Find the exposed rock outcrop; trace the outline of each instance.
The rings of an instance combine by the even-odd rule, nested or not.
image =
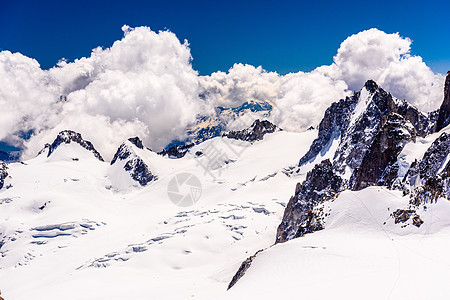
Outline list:
[[[406,120],[410,122],[418,136],[425,136],[433,131],[437,114],[436,112],[425,114],[421,112],[416,108],[405,101],[394,98],[380,87],[374,81],[370,80],[365,83],[362,90],[352,96],[332,104],[326,111],[324,117],[320,123],[318,137],[313,143],[308,152],[300,159],[299,166],[303,165],[314,160],[319,154],[324,155],[330,148],[334,141],[338,143],[336,151],[332,156],[332,159],[335,170],[346,178],[350,178],[354,170],[360,166],[365,155],[372,144],[376,136],[386,122],[389,115],[393,113],[400,115]]]
[[[192,142],[191,144],[181,145],[176,145],[157,153],[163,156],[167,156],[166,155],[170,158],[181,158],[185,156],[186,154],[194,145]]]
[[[360,166],[354,174],[356,175],[351,180],[354,190],[359,190],[372,185],[388,185],[396,178],[395,165],[398,155],[401,151],[406,143],[413,140],[414,142],[416,137],[414,129],[410,122],[405,120],[401,115],[395,113],[391,113],[383,127],[378,133],[364,157]]]
[[[436,131],[440,131],[443,128],[450,124],[450,71],[448,71],[447,74],[444,87],[444,99],[442,104],[439,110],[439,114],[436,125]]]
[[[140,137],[132,137],[134,138],[129,138],[128,141],[129,141],[138,148],[140,149],[144,149],[144,147],[142,141],[138,138]]]
[[[248,258],[243,262],[242,261],[241,265],[236,273],[233,277],[228,286],[227,290],[231,288],[236,284],[238,280],[244,276],[246,271],[250,268],[251,264],[258,254],[264,250],[262,249],[260,250],[259,250],[253,255]]]
[[[403,179],[401,187],[405,193],[410,193],[411,200],[411,204],[418,205],[422,203],[434,202],[440,197],[450,198],[450,163],[449,159],[450,149],[450,135],[444,132],[431,144],[431,145],[424,154],[421,160],[413,162]]]
[[[419,227],[423,224],[423,220],[421,219],[419,215],[417,215],[416,211],[412,209],[398,209],[391,214],[394,219],[395,224],[402,223],[404,223],[411,219],[412,219],[412,224],[417,227]]]
[[[317,205],[334,197],[336,193],[341,191],[342,185],[342,179],[334,172],[332,164],[329,160],[324,160],[313,168],[307,175],[306,179],[302,184],[297,186],[295,195],[290,199],[285,210],[282,221],[278,228],[277,233],[276,242],[284,242],[296,237],[303,236],[304,234],[322,229],[318,214],[313,212],[313,208]]]
[[[281,130],[277,126],[270,122],[266,120],[261,121],[257,118],[250,127],[239,131],[231,131],[223,134],[222,136],[228,138],[246,141],[252,142],[262,140],[265,134],[271,133]]]
[[[48,153],[47,156],[49,157],[62,143],[69,144],[73,142],[79,144],[80,146],[93,153],[94,156],[101,161],[105,161],[104,160],[98,151],[94,147],[90,141],[84,140],[80,134],[71,130],[64,130],[59,133],[56,138],[50,146],[50,144],[46,144],[43,150],[40,151],[39,154],[48,149]]]
[[[437,175],[439,170],[443,168],[443,165],[446,161],[447,157],[450,152],[450,135],[444,132],[434,141],[424,154],[422,159],[417,163],[413,163],[403,181],[408,181],[410,185],[414,185],[416,181],[417,176],[423,180]]]
[[[0,161],[0,189],[3,188],[4,182],[8,175],[7,169],[8,169],[7,165],[3,162]]]
[[[335,139],[339,139],[344,133],[350,121],[350,115],[358,101],[359,93],[355,93],[352,97],[348,97],[337,102],[332,103],[330,107],[326,111],[322,120],[319,125],[318,138],[314,140],[308,152],[300,159],[299,166],[303,165],[314,160],[316,156],[320,154],[324,155],[328,150]]]
[[[131,138],[120,146],[114,156],[111,162],[111,166],[119,162],[119,161],[124,163],[123,169],[128,172],[133,180],[137,181],[141,186],[146,186],[150,181],[158,179],[150,170],[146,163],[136,153],[133,148],[133,145],[140,149],[143,149],[142,141],[136,137],[135,138]]]

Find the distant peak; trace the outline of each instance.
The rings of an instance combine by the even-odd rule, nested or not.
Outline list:
[[[90,141],[87,141],[82,138],[81,134],[71,130],[64,130],[59,133],[56,138],[51,145],[46,144],[44,149],[49,148],[48,154],[48,158],[62,143],[69,144],[72,142],[74,142],[78,144],[87,150],[92,152],[96,158],[103,162],[104,160],[98,151],[94,147]]]
[[[364,86],[368,91],[373,93],[374,92],[378,89],[378,86],[376,82],[372,80],[367,80],[365,84],[364,85]]]
[[[139,137],[132,137],[134,138],[129,138],[128,141],[129,141],[134,145],[139,148],[142,149],[144,148],[143,144]]]
[[[251,126],[245,129],[238,131],[231,131],[223,134],[224,137],[246,141],[253,142],[253,141],[262,140],[265,134],[282,130],[269,121],[265,120],[261,121],[258,119],[253,122]]]

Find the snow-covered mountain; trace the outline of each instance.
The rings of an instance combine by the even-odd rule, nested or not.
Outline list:
[[[290,200],[283,219],[278,230],[277,242],[283,242],[323,227],[315,218],[311,211],[315,206],[333,198],[340,192],[346,189],[359,190],[366,187],[376,185],[387,185],[389,188],[398,176],[398,169],[397,157],[408,142],[416,142],[416,137],[424,137],[433,132],[435,128],[437,112],[425,114],[406,102],[393,97],[374,82],[369,79],[360,92],[331,105],[320,124],[318,138],[314,141],[306,155],[301,158],[296,173],[308,172],[306,180],[303,184],[299,185],[294,196]]]
[[[255,102],[247,103],[235,110],[223,110],[218,117],[199,122],[191,132],[193,138],[159,153],[149,150],[138,137],[129,138],[118,148],[111,162],[106,162],[92,144],[78,133],[68,130],[60,132],[34,159],[0,165],[0,288],[5,299],[269,299],[275,298],[344,299],[447,299],[450,289],[446,283],[450,280],[450,243],[447,236],[450,232],[449,178],[450,174],[450,129],[447,123],[449,74],[446,83],[443,105],[439,111],[425,114],[404,100],[396,99],[371,80],[352,96],[332,104],[325,113],[318,129],[299,133],[286,132],[264,119],[254,120],[247,129],[227,129],[228,124],[246,112],[270,112],[271,107]]]

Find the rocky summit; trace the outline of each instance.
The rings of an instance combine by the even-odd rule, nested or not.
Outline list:
[[[52,144],[46,144],[44,148],[41,152],[48,150],[47,154],[48,158],[61,144],[66,143],[64,144],[76,143],[87,150],[93,153],[93,154],[98,160],[103,161],[104,160],[98,151],[94,148],[93,144],[89,141],[84,140],[81,135],[81,134],[71,130],[64,130],[59,133],[55,139]]]
[[[333,104],[327,109],[319,127],[318,137],[312,144],[308,152],[300,159],[298,173],[304,165],[315,164],[313,170],[307,174],[305,181],[299,185],[294,196],[290,200],[287,206],[281,223],[278,228],[276,242],[282,242],[322,228],[323,226],[315,209],[319,204],[332,199],[336,194],[346,189],[359,190],[376,185],[400,189],[407,193],[411,191],[410,185],[420,184],[411,190],[416,191],[411,194],[412,202],[417,202],[417,198],[429,197],[434,199],[439,196],[444,196],[448,193],[446,172],[450,167],[444,164],[450,151],[447,133],[441,134],[424,154],[422,160],[411,164],[405,176],[400,169],[405,169],[405,164],[399,157],[407,143],[416,141],[416,137],[425,138],[443,125],[436,125],[437,115],[440,121],[450,114],[450,106],[446,105],[448,101],[448,86],[449,76],[447,76],[443,103],[439,111],[424,114],[415,107],[403,100],[397,99],[380,87],[372,80],[367,81],[362,90],[349,97]],[[328,159],[320,163],[320,157],[327,157]],[[418,175],[422,180],[417,181]]]
[[[269,121],[265,120],[261,121],[258,119],[253,122],[251,126],[245,129],[238,131],[230,131],[223,134],[223,137],[227,137],[227,138],[245,141],[252,142],[262,140],[265,134],[272,133],[281,130],[275,125]]]

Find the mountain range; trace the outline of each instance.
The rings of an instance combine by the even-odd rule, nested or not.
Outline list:
[[[361,90],[332,104],[326,111],[318,127],[301,133],[288,132],[262,118],[269,116],[272,106],[265,102],[249,101],[234,109],[217,109],[215,116],[200,116],[188,131],[186,140],[174,142],[159,154],[145,147],[139,137],[131,137],[120,145],[110,163],[105,161],[92,143],[83,139],[82,135],[69,129],[61,132],[31,160],[0,163],[0,288],[5,299],[148,299],[270,299],[281,297],[368,299],[446,299],[449,293],[450,267],[448,235],[450,231],[450,125],[450,71],[446,79],[442,105],[438,111],[423,113],[406,101],[394,97],[372,80],[368,80]],[[231,128],[230,124],[249,112],[258,112],[259,117],[244,128]]]

